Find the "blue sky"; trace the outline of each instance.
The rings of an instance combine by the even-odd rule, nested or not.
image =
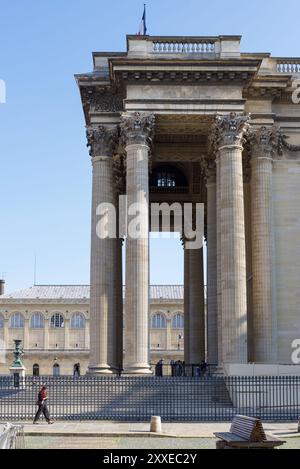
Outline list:
[[[0,79],[5,80],[7,89],[7,103],[0,105],[0,137],[1,179],[0,190],[1,212],[0,251],[0,273],[5,271],[8,291],[33,284],[34,255],[37,256],[37,283],[59,283],[68,284],[89,282],[91,168],[85,140],[84,123],[79,96],[73,74],[90,71],[92,67],[91,51],[125,51],[125,34],[135,34],[138,30],[144,2],[135,0],[42,0],[0,0]],[[147,0],[147,19],[148,33],[154,35],[200,35],[243,34],[242,50],[246,52],[270,52],[276,56],[300,56],[299,31],[300,2],[296,0],[272,0],[265,1],[217,0],[210,2],[199,0]],[[182,249],[178,240],[153,240],[151,244],[151,283],[182,283]]]

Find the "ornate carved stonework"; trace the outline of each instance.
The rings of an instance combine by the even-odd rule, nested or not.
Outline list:
[[[118,141],[118,130],[117,126],[110,127],[106,127],[102,125],[92,125],[87,127],[86,133],[87,139],[87,147],[89,147],[89,153],[91,157],[100,156],[112,156]]]
[[[202,155],[200,163],[203,177],[205,183],[212,182],[216,182],[216,163],[215,158],[210,158],[206,155]]]
[[[250,182],[251,178],[251,156],[250,152],[246,150],[246,151],[243,152],[243,179],[244,183],[246,183]]]
[[[120,153],[121,154],[115,154],[113,157],[113,169],[115,182],[115,186],[118,194],[120,194],[125,193],[126,189],[126,160],[125,155]]]
[[[249,128],[250,114],[239,114],[232,112],[228,115],[217,115],[214,123],[213,128],[212,136],[210,144],[215,153],[220,147],[230,145],[238,145],[242,146],[245,141],[244,137]]]
[[[250,129],[248,133],[247,138],[249,142],[249,150],[253,157],[260,157],[267,156],[273,158],[277,154],[281,153],[280,143],[281,137],[280,131],[277,126],[273,126],[268,128],[263,126],[258,129]]]
[[[122,139],[126,145],[135,144],[142,144],[146,145],[151,146],[154,131],[155,117],[153,113],[144,113],[136,112],[131,114],[123,114],[121,118],[121,123],[120,123]]]
[[[99,89],[92,88],[82,89],[82,99],[85,105],[87,105],[89,109],[89,112],[100,113],[106,113],[123,112],[123,94],[117,93],[111,89],[107,88]]]
[[[299,152],[300,150],[300,145],[295,145],[289,144],[287,140],[289,137],[280,133],[279,138],[280,139],[279,144],[282,153],[284,147],[285,148],[292,152]]]

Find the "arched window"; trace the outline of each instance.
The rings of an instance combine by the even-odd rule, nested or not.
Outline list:
[[[166,319],[164,315],[160,313],[159,313],[152,315],[152,320],[151,327],[154,329],[162,329],[166,328]]]
[[[160,165],[153,169],[152,175],[150,181],[150,186],[155,187],[162,188],[166,188],[185,187],[189,185],[185,176],[176,166],[168,165]]]
[[[84,316],[80,313],[74,313],[71,318],[71,320],[70,327],[73,329],[83,329],[85,326],[85,320]]]
[[[183,314],[179,313],[175,315],[174,315],[172,319],[172,328],[177,329],[183,329],[184,327],[184,318]]]
[[[0,313],[0,329],[3,328],[4,328],[4,318]]]
[[[34,364],[33,367],[33,376],[39,376],[39,364]]]
[[[58,313],[55,313],[51,318],[50,324],[51,328],[63,328],[64,326],[64,319],[62,315]]]
[[[36,313],[31,316],[30,325],[30,327],[33,329],[40,329],[44,328],[44,318],[43,314],[39,313]]]
[[[60,374],[60,365],[56,363],[53,366],[53,376],[59,376]]]
[[[24,321],[23,317],[21,313],[15,313],[11,316],[10,323],[10,327],[13,328],[17,329],[18,328],[23,328],[24,326]]]

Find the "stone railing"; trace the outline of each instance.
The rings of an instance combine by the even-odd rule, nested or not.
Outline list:
[[[161,38],[156,40],[152,40],[153,48],[153,53],[164,54],[216,54],[216,42],[219,41],[215,38],[191,38],[187,39],[179,38],[169,38],[163,39]]]
[[[291,74],[300,73],[300,58],[290,58],[292,59],[286,58],[278,59],[277,60],[277,72],[282,73]]]
[[[127,44],[128,56],[136,57],[141,56],[154,56],[159,57],[168,55],[169,56],[185,58],[193,56],[193,58],[199,57],[210,58],[234,58],[240,56],[240,36],[211,36],[207,37],[199,36],[137,36],[127,35]]]

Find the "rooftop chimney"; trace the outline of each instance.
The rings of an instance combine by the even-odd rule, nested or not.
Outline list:
[[[0,279],[0,295],[3,295],[5,292],[5,281],[4,279]]]

